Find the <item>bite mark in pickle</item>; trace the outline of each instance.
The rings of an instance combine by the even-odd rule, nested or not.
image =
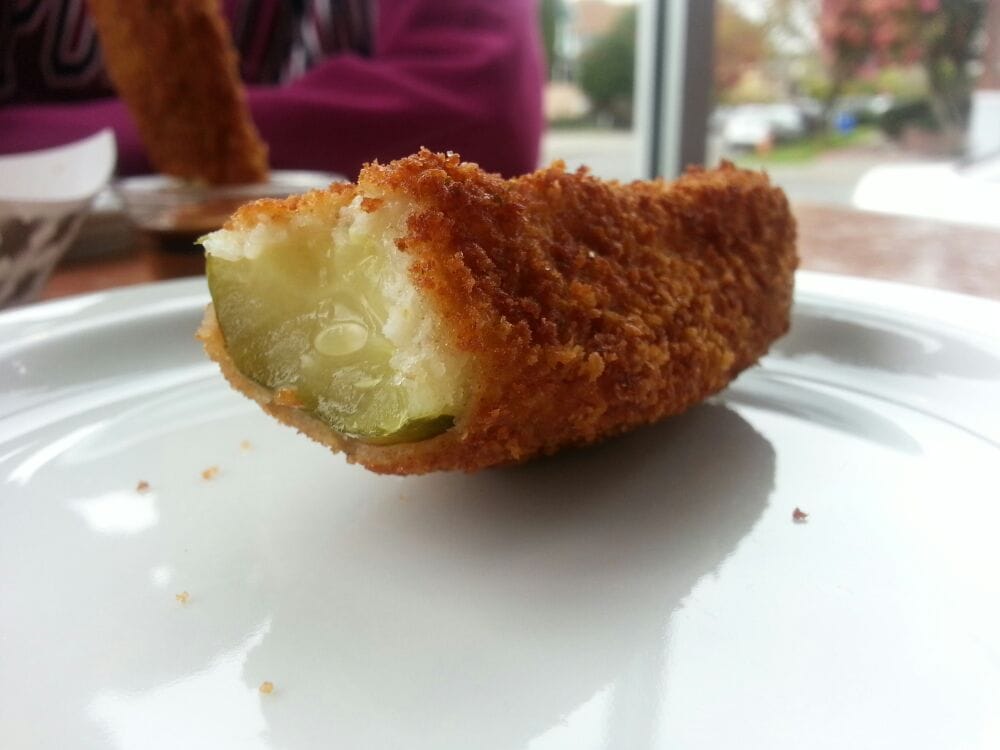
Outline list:
[[[274,404],[304,410],[345,436],[380,445],[426,440],[447,430],[454,425],[453,415],[420,413],[412,407],[407,390],[400,386],[391,362],[395,347],[381,333],[392,301],[386,299],[382,281],[384,259],[374,250],[358,247],[332,253],[315,243],[269,248],[252,259],[231,260],[208,255],[206,269],[215,312],[233,362],[244,375],[272,390]]]

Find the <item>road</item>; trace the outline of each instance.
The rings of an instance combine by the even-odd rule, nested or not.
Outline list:
[[[829,152],[807,162],[771,165],[765,168],[774,182],[784,189],[793,203],[807,203],[819,205],[850,206],[854,188],[860,178],[870,169],[881,164],[909,157],[889,147],[864,147]],[[542,162],[546,164],[557,158],[563,158],[571,170],[587,164],[595,175],[608,179],[630,180],[639,177],[636,135],[629,131],[570,130],[564,131],[550,130],[543,137]]]

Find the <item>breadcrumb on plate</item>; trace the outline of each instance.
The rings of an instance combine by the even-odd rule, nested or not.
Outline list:
[[[259,687],[259,692],[263,694],[271,694],[274,690],[274,686],[272,682],[268,681],[263,681]]]
[[[205,469],[201,472],[201,476],[203,480],[210,481],[216,478],[219,474],[220,470],[218,466],[212,466]]]

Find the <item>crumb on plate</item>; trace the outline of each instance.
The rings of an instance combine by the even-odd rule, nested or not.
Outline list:
[[[136,492],[140,494],[144,494],[148,492],[151,488],[149,483],[144,480],[140,480],[136,486]]]
[[[806,523],[808,519],[809,514],[796,507],[792,514],[792,518],[795,523]]]
[[[175,599],[182,604],[187,604],[190,599],[190,595],[188,591],[183,591],[175,595]]]
[[[240,444],[241,451],[246,452],[253,450],[253,444],[248,440],[243,440]]]
[[[209,481],[213,480],[219,473],[219,466],[211,466],[202,471],[201,474],[202,479]]]
[[[270,694],[274,691],[274,686],[272,682],[268,681],[263,681],[259,687],[259,692],[266,694]]]

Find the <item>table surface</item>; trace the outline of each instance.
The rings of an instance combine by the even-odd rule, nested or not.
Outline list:
[[[1000,299],[1000,230],[858,211],[846,208],[798,204],[793,209],[798,221],[801,267],[812,270],[893,281]],[[130,231],[123,236],[121,226],[112,240],[107,225],[90,232],[89,245],[104,243],[119,245],[116,249],[99,248],[73,254],[58,267],[41,294],[44,300],[68,295],[203,273],[203,260],[196,247],[182,242],[167,250],[149,238]]]

